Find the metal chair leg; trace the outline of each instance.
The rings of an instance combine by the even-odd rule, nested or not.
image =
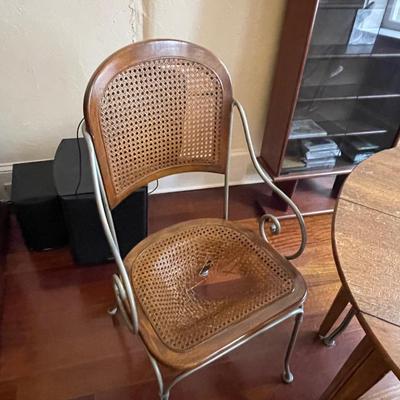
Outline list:
[[[158,363],[154,357],[147,351],[148,356],[155,373],[159,387],[159,392],[160,400],[169,400],[170,390],[171,386],[166,389],[164,389],[164,382],[162,374],[159,366]]]
[[[301,323],[303,319],[303,309],[301,312],[297,314],[295,318],[295,322],[294,326],[290,340],[286,353],[284,363],[284,370],[282,374],[282,378],[283,382],[287,383],[291,383],[294,379],[294,378],[289,365],[291,357],[296,341]]]
[[[329,334],[325,336],[321,336],[320,338],[324,344],[328,347],[332,347],[336,345],[336,343],[335,338],[341,334],[347,327],[356,313],[357,313],[357,310],[353,307],[352,306],[348,313],[338,327],[333,331]]]
[[[169,400],[170,391],[176,384],[198,370],[206,366],[247,342],[258,335],[266,331],[288,319],[295,316],[295,322],[293,330],[287,350],[284,365],[284,371],[282,375],[283,382],[289,383],[293,381],[293,376],[290,370],[289,365],[290,360],[298,334],[301,323],[302,322],[304,313],[303,306],[300,307],[291,311],[286,315],[277,320],[274,321],[267,325],[262,329],[258,331],[251,336],[218,354],[218,355],[209,359],[205,362],[190,370],[187,370],[176,376],[169,385],[165,387],[163,377],[160,368],[156,359],[152,356],[147,349],[147,353],[154,371],[155,372],[159,387],[159,395],[161,400]]]

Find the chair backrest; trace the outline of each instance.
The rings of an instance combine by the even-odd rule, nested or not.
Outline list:
[[[151,40],[130,45],[117,51],[103,62],[92,76],[85,93],[84,110],[86,126],[93,140],[109,204],[112,209],[136,189],[158,178],[176,173],[194,171],[205,171],[225,174],[227,169],[232,103],[232,89],[229,75],[223,63],[208,50],[191,43],[173,40]]]

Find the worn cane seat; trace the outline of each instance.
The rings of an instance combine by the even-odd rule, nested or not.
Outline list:
[[[201,219],[178,224],[151,235],[136,246],[125,258],[125,265],[129,269],[134,293],[138,303],[141,335],[154,357],[165,364],[181,369],[192,368],[218,352],[227,348],[237,339],[251,334],[289,308],[302,303],[306,294],[306,286],[301,276],[288,261],[251,231],[241,228],[239,224],[219,219]]]

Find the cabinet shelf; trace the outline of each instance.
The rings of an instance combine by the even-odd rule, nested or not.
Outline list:
[[[343,0],[327,1],[321,0],[320,3],[319,8],[324,8],[322,9],[331,8],[336,9],[341,8],[358,9],[363,7],[364,5],[364,0]]]
[[[316,45],[310,46],[308,54],[308,59],[320,59],[343,58],[396,58],[400,57],[400,47],[390,44],[378,46],[370,45]]]
[[[364,84],[347,84],[343,85],[330,85],[308,86],[303,86],[300,91],[298,102],[322,101],[343,100],[372,99],[393,98],[400,97],[400,93],[394,92],[392,90],[372,87]]]
[[[320,7],[322,9],[359,9],[363,7],[357,4],[337,4],[331,3],[333,4],[321,4]]]
[[[337,120],[335,121],[317,121],[318,125],[322,127],[328,134],[320,137],[333,138],[338,138],[348,136],[377,135],[380,134],[385,134],[389,130],[381,126],[380,127],[370,123],[358,120]],[[314,135],[310,135],[310,137],[304,136],[301,138],[289,137],[289,141],[307,139],[312,139],[316,137]]]
[[[334,167],[330,168],[309,168],[305,167],[295,168],[282,168],[281,173],[282,178],[288,179],[300,179],[306,177],[341,174],[350,173],[357,164],[353,163],[342,156],[343,157],[338,158]],[[279,180],[285,180],[281,179]]]
[[[328,175],[343,175],[349,174],[355,166],[351,159],[359,160],[368,154],[362,149],[381,150],[393,147],[400,142],[399,116],[400,102],[400,39],[385,33],[385,13],[390,2],[355,0],[312,0],[308,1],[288,1],[286,9],[266,124],[260,154],[260,160],[273,179],[288,196],[293,196],[298,180]],[[324,143],[335,153],[324,152],[320,150]],[[343,180],[342,176],[334,182],[336,191]],[[342,155],[332,160],[338,149],[343,151]],[[308,167],[301,161],[308,158]],[[311,143],[301,143],[305,138]]]

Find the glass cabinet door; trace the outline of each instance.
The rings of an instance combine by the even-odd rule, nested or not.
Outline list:
[[[349,169],[378,151],[392,146],[398,133],[400,116],[400,0],[320,0],[315,21],[297,102],[291,126],[288,143],[281,173],[297,172],[319,169]]]

